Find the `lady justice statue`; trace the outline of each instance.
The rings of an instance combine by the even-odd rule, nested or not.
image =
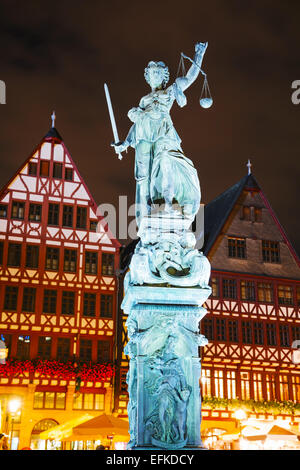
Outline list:
[[[125,140],[119,143],[107,86],[105,90],[114,134],[114,149],[121,159],[121,153],[130,146],[135,148],[136,218],[140,240],[136,246],[124,282],[124,297],[121,307],[127,316],[127,324],[129,340],[124,351],[131,358],[127,378],[129,397],[128,414],[130,426],[130,442],[127,448],[138,449],[161,448],[166,449],[201,448],[200,425],[201,418],[199,382],[200,378],[199,348],[208,342],[199,332],[199,322],[207,312],[203,306],[212,291],[209,285],[210,264],[207,258],[195,248],[196,238],[189,228],[200,206],[200,187],[197,172],[191,160],[185,156],[181,147],[181,140],[175,129],[169,113],[175,100],[182,108],[186,103],[185,90],[195,81],[200,72],[203,59],[208,43],[196,43],[192,64],[186,75],[177,78],[173,84],[167,87],[169,72],[165,63],[150,61],[145,70],[145,78],[152,91],[141,99],[139,106],[130,110],[128,115],[133,124]]]
[[[181,147],[181,140],[175,129],[170,116],[170,112],[175,99],[180,107],[185,106],[187,101],[184,92],[197,78],[200,71],[205,75],[201,68],[202,62],[208,43],[196,43],[194,60],[190,59],[192,64],[185,76],[178,77],[173,84],[167,87],[169,76],[168,67],[161,61],[157,62],[151,61],[145,69],[145,79],[151,88],[151,92],[142,98],[138,106],[129,110],[128,115],[133,124],[124,142],[113,142],[116,153],[119,155],[130,146],[135,149],[136,208],[136,219],[138,228],[143,217],[151,214],[151,206],[164,204],[164,212],[171,214],[175,212],[174,207],[186,218],[193,220],[199,208],[200,202],[200,187],[197,172],[191,160],[185,156]]]

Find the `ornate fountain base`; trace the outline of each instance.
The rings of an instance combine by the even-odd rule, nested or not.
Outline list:
[[[194,450],[203,448],[200,435],[201,409],[199,384],[201,368],[199,356],[199,346],[207,344],[207,340],[199,333],[199,322],[207,312],[202,306],[211,293],[210,287],[182,287],[138,286],[128,284],[122,306],[124,312],[128,315],[127,324],[129,340],[124,352],[130,356],[130,366],[127,378],[129,397],[128,412],[131,438],[127,448],[138,450],[149,449],[179,450],[177,449]]]

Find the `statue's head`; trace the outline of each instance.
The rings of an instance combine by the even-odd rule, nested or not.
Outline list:
[[[161,88],[159,87],[165,88],[169,80],[169,71],[167,66],[161,61],[157,62],[153,61],[150,61],[145,69],[144,75],[147,83],[150,85],[152,89]]]

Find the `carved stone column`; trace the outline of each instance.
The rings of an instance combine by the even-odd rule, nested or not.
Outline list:
[[[166,449],[201,448],[200,426],[201,422],[201,409],[199,384],[200,372],[199,346],[208,343],[199,332],[199,322],[206,312],[202,305],[211,293],[210,287],[183,288],[167,286],[144,286],[128,285],[122,307],[124,311],[128,315],[127,324],[129,339],[125,351],[130,357],[130,366],[127,378],[130,399],[128,409],[131,439],[128,447],[134,449]]]

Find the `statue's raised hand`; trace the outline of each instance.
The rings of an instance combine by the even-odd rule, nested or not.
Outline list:
[[[196,54],[200,54],[204,55],[205,52],[208,46],[208,42],[203,43],[201,42],[197,43],[196,42],[195,49]]]

